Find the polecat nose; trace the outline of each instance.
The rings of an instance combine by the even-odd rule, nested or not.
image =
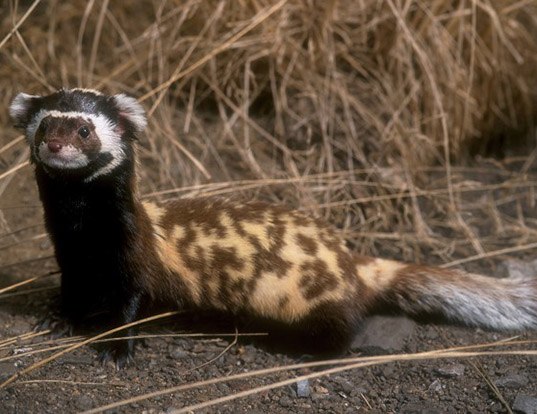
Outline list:
[[[47,143],[48,147],[51,152],[56,153],[60,151],[62,147],[62,145],[59,141],[53,140],[52,140]]]

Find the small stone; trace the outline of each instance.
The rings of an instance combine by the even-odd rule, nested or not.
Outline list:
[[[388,378],[389,378],[394,374],[395,370],[394,366],[392,365],[385,365],[380,367],[382,374],[383,377]]]
[[[374,354],[383,353],[391,353],[403,350],[406,340],[412,336],[416,327],[416,323],[410,319],[405,317],[398,317],[374,316],[367,319],[362,329],[355,337],[351,346],[352,349]]]
[[[526,376],[519,374],[511,374],[503,377],[495,381],[495,384],[499,387],[510,388],[514,389],[523,387],[528,384],[529,380]]]
[[[292,402],[289,396],[288,396],[285,395],[280,398],[279,403],[282,407],[289,407],[292,403]]]
[[[517,395],[514,402],[512,407],[515,412],[525,414],[537,414],[537,396]]]
[[[311,399],[313,402],[317,402],[323,400],[326,396],[322,394],[316,393],[312,393],[311,395]]]
[[[87,395],[83,395],[78,398],[77,398],[76,402],[77,408],[78,408],[82,410],[87,410],[93,407],[93,400]]]
[[[435,340],[439,337],[438,332],[434,327],[431,326],[427,328],[425,332],[425,337],[430,340]]]
[[[297,392],[297,396],[301,398],[306,398],[310,396],[311,392],[309,381],[309,380],[305,379],[307,380],[302,380],[297,382],[296,384]]]
[[[429,391],[435,392],[437,393],[442,391],[443,389],[442,383],[438,380],[436,380],[432,382],[428,388]]]
[[[13,363],[5,362],[0,362],[0,381],[2,381],[6,380],[11,376],[17,372],[17,368],[16,367]]]
[[[354,391],[355,387],[352,383],[344,378],[342,378],[337,381],[340,386],[342,391],[346,394],[349,395]]]
[[[222,348],[224,348],[228,346],[229,344],[227,341],[219,339],[214,345],[217,347]]]
[[[198,342],[193,346],[191,351],[194,353],[202,353],[206,351],[206,349],[205,345],[201,342]]]
[[[188,352],[183,349],[177,347],[173,347],[169,354],[173,359],[183,359],[189,356]]]
[[[465,371],[465,366],[462,364],[453,364],[455,365],[451,365],[442,367],[435,369],[435,372],[441,376],[447,378],[454,378],[459,377],[463,375]]]
[[[256,358],[257,355],[252,351],[249,351],[249,352],[242,354],[241,357],[242,361],[246,364],[250,364],[254,362],[255,362]]]
[[[316,385],[314,388],[315,392],[321,394],[325,394],[326,396],[329,392],[329,390],[321,385]]]

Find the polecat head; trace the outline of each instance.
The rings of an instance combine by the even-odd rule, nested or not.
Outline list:
[[[14,98],[10,106],[10,114],[17,127],[24,129],[31,152],[32,161],[42,166],[45,171],[51,174],[71,175],[81,177],[87,182],[108,174],[127,160],[132,152],[132,142],[140,132],[144,130],[146,123],[145,113],[141,105],[133,98],[123,94],[108,96],[97,91],[85,89],[63,89],[47,96],[39,96],[20,93]]]

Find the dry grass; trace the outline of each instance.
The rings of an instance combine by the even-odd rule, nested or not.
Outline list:
[[[452,160],[466,160],[470,143],[481,146],[501,134],[524,135],[530,130],[536,110],[537,82],[532,71],[537,63],[537,5],[530,1],[382,1],[369,0],[316,2],[311,0],[219,2],[190,0],[161,2],[57,1],[22,4],[13,0],[0,6],[0,80],[1,104],[5,109],[16,92],[46,93],[62,86],[95,87],[110,92],[125,91],[141,98],[150,115],[150,127],[141,149],[143,188],[147,193],[201,184],[253,179],[251,187],[229,184],[227,194],[237,191],[306,208],[326,217],[345,230],[348,237],[365,252],[376,253],[387,234],[415,232],[413,247],[404,238],[383,252],[410,260],[429,253],[430,247],[444,242],[445,226],[466,246],[469,241],[474,254],[483,254],[490,246],[478,239],[475,228],[464,219],[458,189],[467,186],[467,175],[452,169]],[[11,158],[21,148],[14,132],[10,130],[1,155],[11,162],[0,175],[4,182],[25,167],[25,157]],[[440,185],[448,191],[423,208],[424,194]],[[429,217],[452,213],[440,230]],[[443,165],[432,180],[426,166]],[[492,220],[500,215],[489,210],[481,212]],[[212,189],[211,185],[196,187],[197,194]],[[0,121],[8,125],[7,110],[2,110]],[[522,179],[509,177],[506,183]]]
[[[470,155],[470,148],[484,148],[502,138],[509,150],[518,136],[533,138],[534,120],[537,113],[537,4],[531,0],[430,0],[336,0],[144,1],[10,1],[0,3],[0,123],[9,125],[7,106],[16,92],[46,93],[63,86],[93,87],[112,93],[123,91],[139,97],[151,116],[147,136],[140,144],[142,190],[145,197],[163,199],[201,194],[255,197],[289,204],[323,216],[339,227],[356,250],[414,261],[456,265],[534,249],[537,244],[537,220],[534,215],[537,178],[533,172],[537,151],[526,156],[476,162]],[[15,130],[5,126],[0,142],[0,256],[2,272],[46,260],[52,273],[49,245],[38,258],[33,244],[42,242],[40,212],[36,197],[24,198],[19,193],[33,187],[23,141]],[[57,355],[82,346],[87,340],[67,345]],[[0,289],[3,294],[34,279]]]
[[[452,169],[452,160],[466,160],[470,143],[480,146],[501,134],[524,135],[529,131],[535,114],[537,83],[532,71],[537,63],[537,5],[530,1],[382,1],[369,0],[316,2],[312,0],[218,2],[189,0],[161,2],[45,1],[22,5],[16,1],[4,2],[0,9],[0,97],[3,109],[18,90],[42,94],[62,86],[94,87],[110,92],[125,91],[141,98],[150,115],[150,127],[141,149],[143,189],[152,192],[223,181],[255,180],[243,193],[306,208],[333,221],[363,251],[377,254],[385,236],[396,231],[406,235],[382,252],[409,260],[428,254],[446,240],[444,228],[472,247],[472,253],[483,254],[490,246],[477,238],[475,229],[464,217],[457,188],[467,186],[467,175]],[[11,161],[1,173],[0,185],[24,167],[25,157],[13,158],[22,145],[10,129],[0,155]],[[442,185],[448,193],[433,198],[424,212],[423,193]],[[440,229],[431,219],[436,213],[450,217]],[[424,167],[442,165],[433,181]],[[487,208],[480,213],[503,222],[504,218]],[[7,184],[0,187],[1,205],[10,206],[3,194]],[[7,110],[2,110],[0,121],[8,125]],[[407,240],[415,232],[415,242],[410,247]],[[197,187],[197,194],[212,187]],[[240,191],[231,184],[229,192]]]

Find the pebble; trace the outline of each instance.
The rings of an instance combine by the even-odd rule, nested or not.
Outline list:
[[[523,387],[528,384],[529,380],[525,375],[519,374],[511,374],[504,376],[495,381],[495,385],[499,387],[510,388],[514,389]]]
[[[321,394],[325,394],[325,395],[329,394],[329,390],[325,387],[321,385],[316,385],[314,388],[315,392]]]
[[[432,382],[428,388],[429,391],[439,393],[437,392],[441,392],[443,390],[443,386],[441,382],[442,381],[436,380]]]
[[[309,381],[310,380],[301,380],[296,383],[297,392],[297,396],[301,398],[306,398],[310,396],[311,392]]]
[[[292,403],[292,402],[289,396],[288,396],[285,395],[280,398],[279,403],[282,407],[289,407]]]
[[[83,395],[79,397],[78,397],[76,401],[76,407],[82,410],[87,410],[93,407],[93,400],[87,395]]]
[[[369,353],[389,353],[403,350],[406,341],[414,332],[416,328],[416,323],[410,319],[405,317],[379,316],[374,316],[367,319],[361,330],[355,337],[351,346],[352,350],[360,350]]]
[[[248,351],[241,355],[241,358],[244,363],[249,364],[256,362],[257,355],[258,354],[252,351]]]
[[[341,378],[337,380],[337,382],[341,389],[345,394],[349,395],[355,390],[355,386],[349,381],[344,378]]]
[[[537,414],[537,396],[517,395],[514,402],[512,407],[515,412],[525,414]]]
[[[178,347],[172,347],[171,352],[170,350],[169,355],[174,359],[183,359],[189,356],[189,353],[183,349],[182,349]]]
[[[205,344],[201,342],[195,342],[197,343],[193,346],[191,350],[192,352],[197,354],[205,352],[207,351]]]
[[[9,377],[17,372],[17,368],[16,367],[13,363],[7,362],[0,362],[0,381],[7,380]]]
[[[447,378],[454,378],[459,377],[463,375],[465,371],[465,366],[462,364],[453,364],[455,365],[451,365],[440,367],[436,369],[435,368],[435,372],[441,376]]]

